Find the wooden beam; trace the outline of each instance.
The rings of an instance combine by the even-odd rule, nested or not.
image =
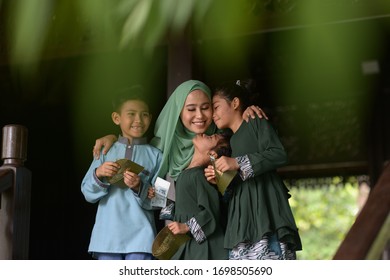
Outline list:
[[[343,175],[353,175],[368,174],[368,161],[352,161],[350,162],[343,162],[327,163],[315,164],[293,165],[289,165],[278,169],[278,173],[284,178],[301,178],[314,177],[333,176],[338,174]]]
[[[372,190],[365,205],[357,217],[355,222],[350,229],[345,238],[339,247],[333,259],[338,260],[362,260],[366,258],[388,216],[390,212],[390,164],[388,164],[383,171],[376,185]]]

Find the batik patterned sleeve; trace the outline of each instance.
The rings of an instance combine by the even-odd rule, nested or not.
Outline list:
[[[254,171],[251,164],[248,156],[246,155],[242,156],[236,157],[236,159],[240,168],[239,171],[240,176],[243,181],[247,180],[247,179],[255,176]]]
[[[190,231],[196,242],[200,244],[201,243],[206,240],[206,236],[201,227],[198,223],[194,217],[187,221],[186,223],[190,229]]]

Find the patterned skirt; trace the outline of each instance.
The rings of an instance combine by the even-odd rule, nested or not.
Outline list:
[[[241,242],[236,245],[229,253],[229,259],[232,260],[296,260],[296,252],[289,249],[286,243],[277,240],[276,235],[271,236],[264,236],[260,241],[253,243],[245,242]]]

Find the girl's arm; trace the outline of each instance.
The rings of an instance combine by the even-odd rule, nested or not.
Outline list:
[[[236,158],[240,171],[240,175],[243,180],[274,170],[287,164],[288,160],[287,154],[283,146],[277,133],[268,121],[258,120],[254,124],[257,133],[258,151],[255,153],[244,155]]]
[[[270,124],[269,122],[260,120],[255,122],[256,130],[258,134],[257,139],[253,139],[253,141],[258,141],[258,152],[240,156],[233,158],[224,156],[216,160],[216,168],[221,171],[224,172],[228,170],[239,170],[240,176],[244,180],[278,168],[285,165],[287,162],[287,154],[276,132]]]

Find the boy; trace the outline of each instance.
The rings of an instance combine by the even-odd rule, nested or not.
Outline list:
[[[121,134],[111,150],[105,155],[101,154],[99,159],[94,159],[81,184],[81,190],[86,200],[91,203],[99,203],[88,251],[97,259],[127,260],[152,259],[152,245],[156,232],[153,212],[147,195],[148,187],[154,183],[161,162],[162,154],[160,150],[148,144],[143,136],[149,128],[152,118],[141,87],[136,86],[122,90],[119,96],[113,101],[112,121],[121,128]],[[121,167],[116,161],[124,158],[128,159],[145,168],[138,175],[130,170],[124,171],[122,185],[116,183],[110,184],[110,178],[118,173]]]

